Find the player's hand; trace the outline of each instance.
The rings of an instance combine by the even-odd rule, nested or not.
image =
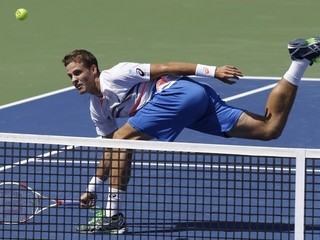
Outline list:
[[[83,208],[90,208],[94,206],[97,199],[97,195],[95,193],[91,193],[87,192],[83,194],[82,194],[80,198],[80,207]]]
[[[233,84],[240,78],[238,77],[243,77],[243,73],[235,67],[234,66],[226,65],[225,66],[219,67],[217,67],[215,74],[215,78],[219,79],[220,80],[225,83],[229,84]]]

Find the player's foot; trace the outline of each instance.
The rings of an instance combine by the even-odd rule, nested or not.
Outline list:
[[[125,217],[124,217],[122,213],[117,214],[111,217],[107,217],[103,216],[103,212],[101,209],[95,216],[95,217],[86,224],[81,225],[76,229],[81,233],[86,233],[107,234],[124,234],[127,230]]]
[[[292,60],[301,59],[305,58],[311,61],[310,66],[314,63],[320,62],[320,36],[317,36],[312,38],[306,39],[301,38],[295,39],[293,40],[288,43],[288,49]]]

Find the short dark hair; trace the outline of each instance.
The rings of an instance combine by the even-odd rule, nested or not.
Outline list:
[[[65,67],[71,63],[72,62],[76,62],[83,63],[83,64],[86,68],[90,68],[92,65],[96,65],[98,70],[99,70],[98,66],[98,62],[95,56],[90,52],[86,50],[80,49],[79,50],[75,50],[65,56],[62,61]]]

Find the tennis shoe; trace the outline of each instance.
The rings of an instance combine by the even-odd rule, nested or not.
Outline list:
[[[104,210],[100,210],[87,224],[80,225],[77,229],[78,232],[82,233],[103,234],[123,234],[127,231],[126,222],[125,218],[122,213],[117,214],[111,217],[105,217],[103,214]]]
[[[293,40],[288,43],[288,49],[292,60],[301,59],[305,58],[311,61],[310,66],[311,64],[320,62],[320,36],[318,36],[311,38],[307,39],[299,38]]]

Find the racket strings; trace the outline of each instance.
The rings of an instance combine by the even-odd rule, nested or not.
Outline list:
[[[27,220],[31,216],[35,213],[40,206],[40,201],[35,195],[32,191],[18,185],[6,184],[1,186],[0,193],[0,222],[7,223],[12,223],[23,222]]]

